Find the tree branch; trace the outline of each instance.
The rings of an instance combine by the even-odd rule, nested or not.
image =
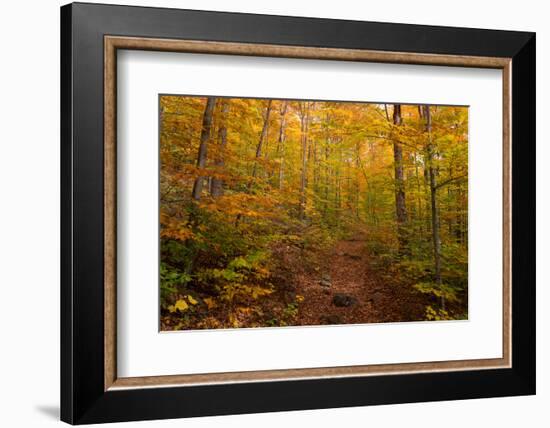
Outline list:
[[[438,189],[455,181],[461,180],[465,178],[467,178],[467,174],[464,174],[456,177],[452,177],[442,182],[441,182],[435,186],[435,189]]]

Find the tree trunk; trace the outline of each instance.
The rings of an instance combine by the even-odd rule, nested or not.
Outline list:
[[[300,103],[301,134],[302,163],[301,168],[300,193],[300,205],[299,210],[301,219],[305,219],[306,203],[307,173],[308,141],[309,103]]]
[[[278,183],[278,187],[281,191],[283,187],[284,175],[284,163],[285,159],[284,154],[285,149],[284,145],[285,141],[286,115],[287,110],[288,106],[288,101],[285,101],[281,109],[280,114],[280,124],[279,135],[278,140],[277,153],[280,163],[279,162]]]
[[[261,158],[262,154],[262,149],[264,142],[266,138],[268,128],[270,113],[271,112],[272,100],[270,99],[267,104],[265,113],[264,118],[264,122],[260,136],[256,151],[256,159]],[[256,178],[257,172],[257,162],[255,162],[252,176]]]
[[[407,214],[405,200],[404,178],[403,163],[403,155],[402,146],[395,136],[395,129],[393,134],[394,173],[395,185],[395,200],[397,227],[399,247],[399,254],[401,255],[405,254],[408,246],[407,231]],[[393,111],[393,123],[395,127],[402,126],[401,105],[395,103]]]
[[[313,155],[313,188],[316,195],[318,193],[319,177],[319,172],[318,151],[318,145],[316,137],[313,141],[313,149],[312,147]]]
[[[262,155],[262,149],[265,138],[266,138],[269,121],[270,114],[272,105],[272,101],[270,98],[266,106],[266,110],[264,116],[264,121],[262,129],[256,150],[255,160],[253,166],[252,177],[246,186],[246,194],[249,191],[253,183],[254,179],[257,175],[257,168],[258,164],[257,161]],[[236,217],[235,223],[235,227],[238,227],[242,214],[238,213]]]
[[[356,151],[355,153],[356,157],[355,162],[355,202],[356,217],[359,221],[360,219],[360,176],[359,174],[361,166],[361,162],[360,158],[361,154],[361,147],[360,143],[356,143],[356,148],[355,146]]]
[[[217,169],[218,174],[223,170],[225,162],[225,151],[227,143],[227,128],[226,124],[227,120],[227,116],[229,109],[229,101],[225,100],[222,105],[221,110],[221,123],[218,132],[218,151],[215,162]],[[217,177],[212,177],[211,194],[214,198],[221,196],[223,192],[224,183],[222,179]]]
[[[342,152],[342,147],[341,145],[342,141],[340,137],[336,138],[337,147],[336,145],[337,155],[337,165],[335,168],[335,205],[337,225],[341,224],[340,223],[342,195],[341,176],[341,166],[343,161]]]
[[[208,97],[203,117],[201,134],[200,139],[200,143],[196,165],[199,170],[204,169],[206,165],[208,144],[210,138],[212,123],[212,117],[216,102],[216,97]],[[205,179],[205,176],[199,175],[195,180],[193,187],[192,194],[193,199],[200,200]]]
[[[415,173],[416,188],[417,209],[418,213],[417,214],[417,219],[415,222],[417,233],[421,240],[423,240],[423,232],[424,232],[422,223],[422,219],[424,218],[422,206],[422,191],[420,179],[419,168],[419,156],[417,152],[414,153]]]
[[[330,122],[331,118],[328,112],[325,117],[325,122],[324,127],[325,135],[324,158],[324,195],[323,212],[326,216],[328,212],[329,202],[330,181],[331,177],[331,170],[329,162],[331,138],[330,133]]]
[[[440,225],[440,221],[437,203],[437,191],[436,172],[433,164],[434,162],[434,151],[431,133],[432,124],[431,119],[430,107],[426,105],[424,109],[425,128],[428,140],[426,149],[427,155],[427,162],[430,191],[432,237],[435,273],[435,281],[438,286],[441,286],[442,282],[441,273],[441,250]],[[443,296],[441,298],[441,306],[444,311],[445,309],[445,300]]]

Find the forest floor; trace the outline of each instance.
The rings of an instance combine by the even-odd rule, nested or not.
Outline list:
[[[360,236],[352,239],[339,241],[327,255],[325,260],[320,260],[318,272],[303,270],[296,275],[296,294],[304,296],[304,301],[300,304],[296,322],[297,325],[374,323],[423,320],[426,301],[425,297],[392,278],[382,274],[376,267],[376,258],[368,254],[364,241]]]
[[[194,293],[194,307],[183,315],[168,312],[161,318],[162,330],[207,329],[216,328],[258,327],[354,324],[417,321],[424,321],[426,306],[430,304],[429,297],[417,291],[394,272],[380,256],[368,252],[368,237],[358,233],[351,238],[339,240],[332,247],[322,250],[318,247],[307,249],[302,246],[281,242],[272,248],[275,262],[271,277],[275,292],[241,307],[218,306],[213,309],[206,308],[205,297]]]

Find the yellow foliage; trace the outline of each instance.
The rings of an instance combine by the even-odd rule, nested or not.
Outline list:
[[[213,309],[213,308],[217,307],[217,305],[215,301],[212,297],[206,297],[208,298],[204,298],[203,300],[207,306],[209,310]]]
[[[198,301],[197,300],[193,298],[194,297],[190,295],[186,295],[187,300],[193,305],[197,305],[198,303]]]
[[[184,312],[185,311],[189,308],[189,306],[185,300],[181,299],[179,301],[178,299],[174,305],[170,305],[168,308],[171,313],[178,311]]]
[[[194,239],[195,235],[189,226],[188,222],[184,221],[179,221],[178,219],[170,217],[166,214],[161,212],[160,218],[161,226],[161,237],[166,238],[177,239],[183,241],[190,239]]]
[[[232,313],[230,313],[228,317],[229,319],[229,323],[231,327],[236,328],[240,327],[240,323],[236,316]]]

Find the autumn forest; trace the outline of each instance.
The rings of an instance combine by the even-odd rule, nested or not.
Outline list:
[[[322,101],[161,95],[159,99],[160,129],[160,323],[162,331],[173,330],[293,326],[468,319],[468,107]]]

